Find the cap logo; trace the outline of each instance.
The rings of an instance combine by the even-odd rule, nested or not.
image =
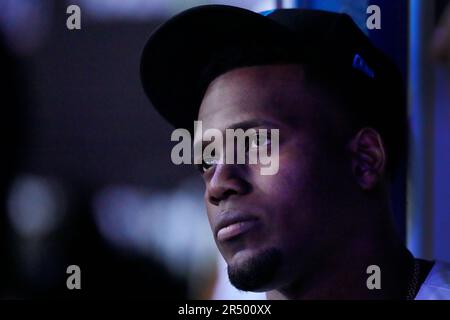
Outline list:
[[[276,9],[271,9],[273,10],[268,10],[260,12],[258,13],[264,16],[267,16],[274,12]]]
[[[368,65],[364,59],[358,54],[355,54],[353,61],[353,68],[354,68],[361,71],[371,78],[374,78],[375,76],[374,72],[373,71]]]

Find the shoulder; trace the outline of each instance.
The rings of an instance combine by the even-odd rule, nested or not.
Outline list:
[[[450,300],[450,264],[444,262],[436,261],[421,287],[415,299],[416,300]]]

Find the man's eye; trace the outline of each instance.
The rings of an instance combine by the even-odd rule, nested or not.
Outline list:
[[[214,165],[217,164],[218,160],[216,158],[212,157],[208,158],[203,159],[202,164],[197,165],[198,168],[201,173],[203,173],[205,172]]]
[[[271,142],[270,136],[267,134],[254,134],[250,140],[250,147],[251,149],[255,149],[263,147],[269,145]]]

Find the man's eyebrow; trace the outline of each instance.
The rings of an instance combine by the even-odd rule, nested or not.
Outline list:
[[[253,120],[248,120],[233,124],[227,128],[225,129],[241,129],[245,130],[256,127],[276,127],[280,126],[271,121],[259,119],[251,119]]]

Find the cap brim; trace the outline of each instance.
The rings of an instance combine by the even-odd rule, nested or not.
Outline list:
[[[245,9],[223,5],[207,5],[189,9],[174,17],[157,29],[150,37],[143,51],[140,70],[143,87],[152,104],[163,117],[175,127],[191,129],[196,118],[205,88],[201,80],[202,74],[212,55],[225,48],[231,43],[253,43],[260,44],[278,42],[289,33],[288,29],[262,15]]]

